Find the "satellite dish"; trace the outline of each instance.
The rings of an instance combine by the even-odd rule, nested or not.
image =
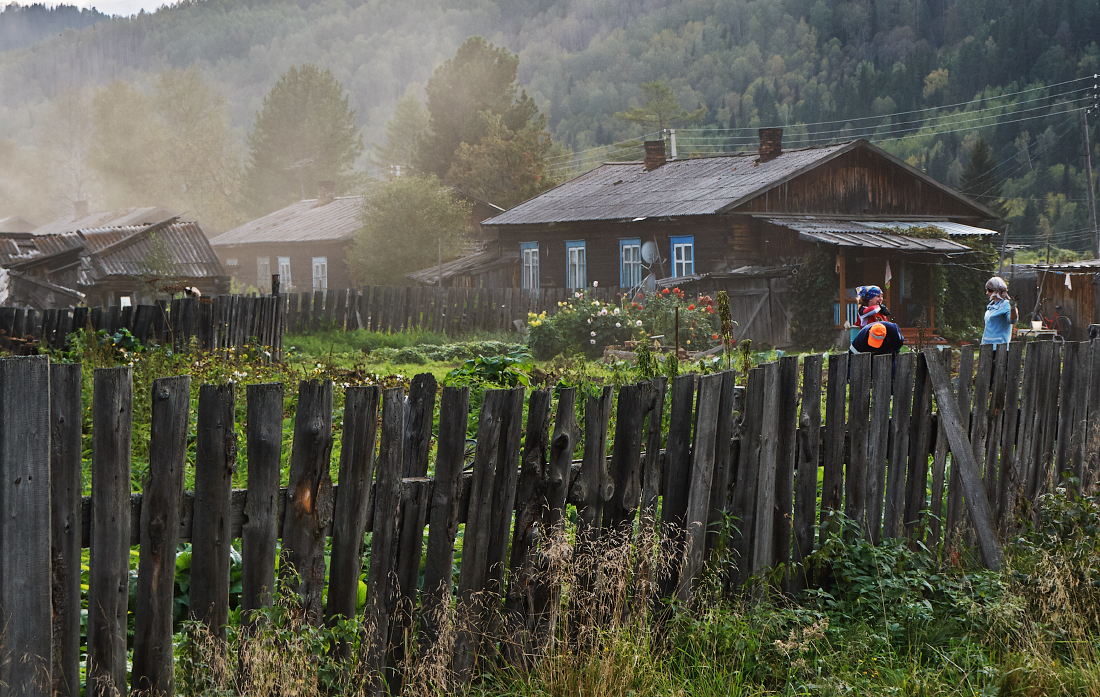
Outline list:
[[[655,282],[656,280],[654,274],[650,273],[643,281],[643,285],[647,293],[654,293],[656,286]]]
[[[647,264],[651,264],[659,260],[659,253],[656,244],[651,241],[646,241],[641,248],[641,254],[642,258]]]

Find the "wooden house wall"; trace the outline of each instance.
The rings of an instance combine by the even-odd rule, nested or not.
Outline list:
[[[1072,288],[1065,287],[1066,275],[1055,273],[1044,274],[1040,270],[1039,275],[1042,286],[1042,299],[1040,309],[1045,316],[1052,317],[1056,306],[1060,306],[1059,314],[1067,316],[1074,326],[1069,340],[1084,340],[1088,338],[1087,329],[1089,324],[1096,322],[1096,300],[1097,286],[1093,284],[1094,273],[1070,273]],[[1028,319],[1033,306],[1021,308],[1021,319]]]
[[[901,167],[864,149],[855,149],[844,154],[762,194],[733,210],[739,212],[788,214],[885,215],[927,216],[980,219],[979,213],[941,189],[914,176]]]
[[[269,257],[271,274],[278,273],[278,256],[290,257],[292,287],[287,287],[284,279],[281,291],[286,292],[313,291],[313,279],[312,258],[326,256],[328,265],[328,277],[327,284],[329,289],[342,289],[354,286],[350,277],[346,261],[350,240],[326,240],[306,243],[259,243],[243,245],[220,245],[213,247],[226,273],[232,276],[236,283],[245,286],[258,286],[257,258]],[[269,291],[270,277],[260,290]],[[237,265],[231,266],[226,263],[230,259],[237,259]]]

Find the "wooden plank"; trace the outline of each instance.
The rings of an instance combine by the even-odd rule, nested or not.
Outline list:
[[[962,425],[962,417],[958,410],[957,397],[952,388],[949,374],[931,353],[932,349],[925,349],[927,371],[935,393],[937,403],[954,459],[959,469],[968,511],[974,527],[983,564],[994,571],[999,570],[1002,562],[1002,552],[990,520],[989,506],[973,454]]]
[[[616,417],[615,437],[613,442],[609,468],[614,485],[614,490],[604,509],[604,527],[620,532],[624,543],[629,540],[641,495],[641,451],[645,416],[653,400],[652,387],[648,382],[624,386],[619,390]]]
[[[775,488],[775,507],[773,527],[773,557],[767,566],[783,570],[779,582],[781,592],[789,594],[789,577],[792,541],[793,495],[798,418],[799,380],[799,362],[797,356],[786,356],[779,359],[779,382],[778,425]]]
[[[798,595],[807,587],[809,570],[803,566],[804,561],[814,550],[816,525],[816,507],[819,460],[821,421],[820,404],[823,360],[821,354],[813,354],[805,357],[803,365],[803,383],[798,435],[798,459],[796,475],[793,520],[792,572],[790,576],[790,593]]]
[[[1058,404],[1058,417],[1056,425],[1056,438],[1053,473],[1055,481],[1062,485],[1066,484],[1065,479],[1067,475],[1072,476],[1072,459],[1071,436],[1076,424],[1075,411],[1077,400],[1076,388],[1079,382],[1078,370],[1080,347],[1080,342],[1066,342],[1063,348],[1063,363]]]
[[[821,497],[821,523],[823,531],[830,526],[829,516],[832,511],[842,510],[843,494],[843,475],[846,422],[845,416],[846,394],[849,354],[834,354],[829,356],[828,380],[826,388],[826,417],[824,441],[824,460]]]
[[[1042,445],[1034,490],[1031,500],[1034,505],[1038,503],[1037,497],[1052,490],[1055,479],[1054,464],[1055,443],[1059,417],[1058,405],[1060,392],[1063,345],[1056,342],[1050,342],[1051,355],[1048,375],[1044,382],[1046,389],[1041,398],[1045,398],[1042,413]]]
[[[481,598],[488,574],[487,563],[491,530],[492,503],[503,411],[510,400],[510,390],[486,390],[480,414],[469,507],[463,543],[463,557],[460,569],[458,593],[458,625],[453,651],[452,664],[457,682],[464,683],[470,681],[478,642],[485,619],[485,608]]]
[[[328,594],[325,610],[326,623],[333,627],[340,618],[353,619],[356,612],[368,502],[374,467],[374,453],[377,434],[378,411],[381,394],[378,386],[353,386],[346,389],[338,480],[340,485],[335,497]],[[335,649],[344,660],[350,658],[350,646],[342,641]]]
[[[678,587],[678,574],[682,557],[683,537],[685,533],[685,518],[688,502],[688,491],[691,462],[690,458],[692,418],[696,376],[692,375],[681,375],[674,378],[671,391],[671,404],[664,470],[663,502],[661,508],[661,529],[665,538],[662,542],[671,549],[673,557],[669,563],[670,574],[660,579],[660,596],[670,597]]]
[[[649,381],[653,388],[653,402],[646,416],[646,449],[643,461],[642,488],[639,503],[639,524],[651,529],[655,526],[661,479],[661,445],[665,396],[667,391],[667,377],[659,376]]]
[[[979,349],[976,373],[973,392],[970,439],[972,444],[974,459],[984,480],[984,465],[986,445],[989,433],[989,415],[993,368],[994,346],[990,344],[983,344]],[[987,496],[989,490],[987,482]]]
[[[882,537],[888,539],[900,537],[902,533],[902,520],[905,503],[906,460],[909,448],[909,425],[912,403],[915,356],[911,353],[900,355],[896,358],[894,376],[894,394],[890,428],[890,452],[884,511]]]
[[[3,623],[3,641],[0,645],[0,680],[5,695],[32,697],[49,694],[52,673],[50,519],[51,513],[50,466],[51,453],[50,366],[46,357],[0,359],[0,510],[4,511],[0,519],[0,619]],[[125,665],[125,647],[123,643],[123,669]]]
[[[935,434],[932,465],[932,481],[929,501],[930,515],[928,523],[929,546],[933,548],[938,547],[941,541],[945,511],[944,493],[946,482],[946,463],[948,451],[948,443],[940,416],[937,412],[933,417],[933,430]],[[949,372],[951,367],[951,348],[940,351],[937,357],[943,362],[944,369]]]
[[[962,485],[952,457],[952,463],[947,491],[946,530],[945,535],[948,540],[959,529],[965,514],[962,496]],[[974,369],[974,347],[966,346],[961,349],[960,354],[957,403],[961,414],[967,415],[971,414],[971,398]],[[964,422],[963,426],[969,434],[969,424]]]
[[[283,383],[249,384],[246,388],[246,438],[248,474],[247,519],[242,528],[242,589],[240,598],[242,623],[245,627],[253,627],[253,612],[271,605],[275,588],[275,571],[278,518],[279,483],[281,471],[282,433],[284,395]]]
[[[1038,399],[1040,372],[1042,361],[1041,348],[1039,342],[1028,342],[1024,359],[1017,439],[1015,453],[1009,468],[1005,473],[1004,500],[1002,507],[1002,532],[1007,537],[1014,534],[1019,512],[1018,508],[1021,497],[1025,494],[1035,432],[1035,415]]]
[[[1029,426],[1030,432],[1029,445],[1023,480],[1023,499],[1028,502],[1033,502],[1039,490],[1043,477],[1043,464],[1046,415],[1046,411],[1052,408],[1048,402],[1050,394],[1048,383],[1051,377],[1052,364],[1056,359],[1054,342],[1036,342],[1032,349],[1038,349],[1039,359],[1037,371],[1038,379],[1034,386],[1036,394],[1035,411]]]
[[[706,531],[711,503],[717,429],[724,375],[712,374],[699,378],[698,396],[687,505],[685,513],[685,539],[677,595],[680,602],[690,602],[693,588],[703,568]],[[770,531],[771,506],[768,513]],[[776,387],[778,390],[778,374],[776,370]]]
[[[608,424],[610,419],[612,396],[611,387],[604,387],[599,396],[591,395],[586,402],[584,420],[585,443],[582,463],[571,488],[570,499],[577,507],[577,548],[586,548],[594,542],[601,527],[604,505],[613,491],[613,483],[607,465],[606,448]]]
[[[706,545],[704,551],[704,558],[709,559],[713,550],[719,545],[725,522],[725,517],[729,507],[735,452],[734,437],[740,438],[741,415],[744,410],[744,389],[736,385],[737,374],[734,370],[723,371],[722,395],[718,413],[716,437],[714,472],[707,523]],[[729,569],[724,567],[720,572],[724,582],[728,581]],[[797,361],[795,361],[795,381],[797,384]]]
[[[1001,438],[998,483],[998,503],[996,507],[996,525],[1004,540],[1005,525],[1006,519],[1012,517],[1015,504],[1015,497],[1009,502],[1009,477],[1018,482],[1018,475],[1015,471],[1017,434],[1020,413],[1019,396],[1024,343],[1019,341],[1010,343],[1007,358],[1007,366],[1005,384],[1005,410]]]
[[[385,688],[382,673],[386,652],[386,641],[390,624],[393,585],[391,577],[393,572],[397,545],[397,517],[401,488],[401,462],[405,425],[404,392],[400,387],[384,390],[380,447],[378,460],[370,566],[368,572],[367,617],[364,655],[369,673],[366,686],[368,694],[378,694]],[[323,557],[321,570],[323,575]]]
[[[995,522],[999,517],[999,449],[1001,442],[1005,410],[1006,384],[1008,365],[1008,345],[1002,344],[995,347],[994,354],[991,391],[987,415],[987,432],[983,468],[984,466],[983,478],[991,508],[991,514]]]
[[[78,364],[51,364],[50,369],[50,487],[52,594],[53,673],[51,694],[57,697],[80,697],[79,675],[81,627],[81,567],[82,513],[81,509],[82,473],[82,366]]]
[[[547,503],[549,440],[551,392],[548,388],[532,391],[528,404],[528,416],[525,439],[515,497],[516,510],[509,561],[509,580],[504,610],[504,629],[501,639],[501,647],[506,659],[513,664],[518,664],[535,650],[532,620],[535,614],[528,615],[527,609],[534,602],[531,593],[538,574],[538,543],[547,533],[542,527]]]
[[[726,589],[727,593],[744,585],[749,578],[753,552],[754,526],[756,508],[764,395],[763,368],[750,369],[745,395],[745,413],[739,425],[740,433],[738,459],[736,464],[734,482],[735,488],[730,507],[730,517],[737,522],[731,533],[730,547],[736,568]]]
[[[913,400],[913,410],[910,422],[910,435],[906,497],[903,523],[906,536],[913,537],[918,531],[921,519],[927,507],[928,457],[930,451],[932,431],[932,391],[928,376],[927,353],[921,353],[917,355]]]
[[[486,581],[482,599],[486,608],[492,609],[488,617],[489,625],[489,636],[499,636],[499,610],[504,592],[504,575],[512,526],[522,439],[523,413],[525,388],[518,387],[511,390],[502,416],[491,512],[489,520],[490,532],[488,551],[486,557]]]
[[[399,665],[404,656],[407,634],[411,630],[423,549],[423,533],[430,505],[429,489],[418,482],[414,487],[411,496],[402,502],[398,515],[400,521],[396,568],[396,578],[399,597],[394,612],[394,628],[390,642],[392,654],[389,665]],[[406,405],[407,410],[403,446],[403,478],[425,478],[428,472],[437,381],[431,373],[416,375],[411,383]]]
[[[325,575],[325,549],[324,529],[332,520],[334,500],[330,471],[331,452],[333,443],[332,426],[332,380],[300,382],[288,481],[288,493],[281,533],[283,542],[280,569],[280,579],[299,594],[307,622],[319,626],[323,614],[322,597]]]
[[[176,556],[179,534],[180,502],[183,493],[187,454],[188,424],[191,380],[189,375],[154,379],[151,392],[152,409],[151,413],[148,474],[142,488],[141,531],[132,664],[131,689],[148,694],[174,695],[173,638],[173,621]],[[79,386],[76,393],[79,403]]]
[[[1088,342],[1082,342],[1077,352],[1076,381],[1072,425],[1069,434],[1070,441],[1068,462],[1065,466],[1077,481],[1075,489],[1080,493],[1082,484],[1085,483],[1083,464],[1086,458],[1086,438],[1088,422],[1087,416],[1091,375],[1090,346]]]
[[[439,431],[433,490],[429,515],[429,529],[425,559],[423,590],[421,597],[421,646],[423,651],[431,650],[438,643],[440,626],[450,602],[452,584],[454,543],[458,529],[458,501],[462,476],[469,397],[469,387],[443,387],[439,415]]]
[[[854,354],[849,357],[850,388],[849,403],[849,420],[850,454],[845,480],[845,501],[844,510],[846,518],[855,525],[860,534],[871,540],[870,530],[866,518],[866,508],[868,492],[869,446],[868,439],[869,431],[872,358],[871,354]]]
[[[126,640],[129,574],[132,404],[132,375],[130,367],[96,369],[94,376],[92,420],[91,545],[89,564],[86,693],[90,697],[110,697],[116,691],[125,693],[127,682],[127,661]]]
[[[197,419],[195,469],[195,513],[192,526],[192,555],[189,606],[191,618],[201,622],[222,644],[227,640],[226,627],[228,623],[231,554],[230,509],[232,477],[236,464],[236,441],[234,429],[235,388],[233,383],[222,385],[205,384],[200,387]]]
[[[310,329],[313,331],[318,331],[325,327],[325,320],[326,320],[324,308],[325,292],[320,290],[314,290],[313,295]]]
[[[348,302],[348,290],[335,291],[335,305],[333,315],[333,329],[340,331],[345,331],[347,322]],[[328,292],[333,293],[333,291]]]
[[[1090,495],[1094,493],[1100,468],[1100,338],[1090,342],[1088,363],[1090,363],[1086,434],[1083,445],[1085,452],[1082,464],[1083,471],[1082,480],[1082,489],[1085,493]]]
[[[759,473],[757,483],[757,494],[753,533],[755,542],[751,568],[752,573],[756,574],[767,568],[773,557],[772,552],[775,498],[776,459],[778,455],[779,411],[778,401],[780,396],[779,367],[778,363],[772,362],[764,366],[764,396],[760,444]]]
[[[877,545],[881,539],[881,529],[886,480],[886,470],[888,457],[890,412],[895,355],[883,354],[872,358],[871,379],[871,396],[868,435],[866,505],[866,527],[871,541]]]

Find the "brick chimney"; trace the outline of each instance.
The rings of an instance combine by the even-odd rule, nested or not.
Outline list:
[[[651,171],[667,163],[665,151],[665,145],[664,140],[658,140],[654,141],[644,141],[645,155],[644,166],[646,171]]]
[[[758,128],[759,144],[757,162],[766,162],[775,158],[782,154],[782,142],[783,128]]]
[[[86,200],[78,200],[73,202],[74,210],[74,221],[88,216],[89,212],[89,202]]]
[[[335,185],[334,181],[328,180],[318,181],[318,188],[317,205],[324,205],[333,201],[335,197]]]

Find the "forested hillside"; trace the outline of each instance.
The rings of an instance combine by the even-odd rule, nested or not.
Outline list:
[[[50,36],[60,34],[68,30],[78,30],[110,18],[94,9],[86,9],[68,5],[49,7],[44,4],[19,5],[13,3],[0,6],[0,52],[30,46]]]
[[[607,146],[642,134],[644,127],[613,115],[641,103],[642,82],[664,80],[686,110],[706,109],[701,122],[679,132],[680,155],[751,146],[760,125],[787,125],[788,146],[865,136],[947,183],[958,186],[977,138],[988,140],[1013,238],[1032,240],[1048,233],[1056,244],[1084,247],[1085,209],[1079,108],[1095,100],[1094,74],[1100,72],[1100,4],[1092,0],[686,0],[599,0],[359,1],[207,0],[186,2],[148,15],[110,21],[0,54],[0,134],[14,150],[32,143],[52,100],[69,85],[96,86],[121,78],[150,93],[163,70],[195,65],[212,88],[226,97],[226,116],[238,142],[242,144],[266,93],[290,65],[307,62],[330,69],[346,90],[367,144],[380,141],[398,98],[409,92],[421,99],[431,71],[475,33],[520,54],[519,81],[547,119],[551,136],[578,155],[551,163],[566,173],[627,152]],[[1001,206],[996,188],[969,192]],[[1096,114],[1090,122],[1094,149],[1098,133]],[[368,153],[356,165],[369,170]],[[0,207],[11,207],[0,189]]]

